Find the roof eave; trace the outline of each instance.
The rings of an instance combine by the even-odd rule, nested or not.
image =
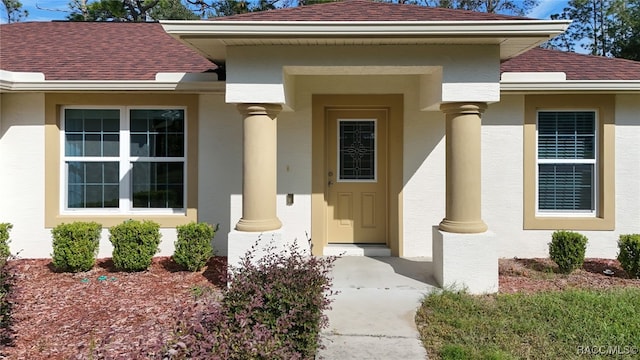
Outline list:
[[[498,43],[502,46],[505,38],[523,39],[524,43],[519,45],[522,49],[515,53],[510,53],[500,56],[503,60],[525,51],[566,31],[571,22],[570,20],[498,20],[476,21],[388,21],[368,22],[356,21],[352,22],[338,21],[193,21],[166,20],[160,22],[166,32],[183,43],[204,54],[203,49],[196,48],[186,39],[193,38],[209,38],[219,49],[214,53],[221,54],[211,60],[224,61],[225,45],[224,40],[235,39],[260,39],[267,44],[271,42],[276,44],[278,40],[295,38],[302,41],[306,39],[312,41],[320,38],[341,39],[370,39],[383,38],[387,42],[397,39],[428,39],[433,40],[453,38],[458,40],[467,38],[475,40],[485,37],[489,43]]]
[[[640,93],[640,80],[567,80],[566,81],[528,82],[510,82],[501,81],[500,86],[501,92],[512,93],[550,93],[573,92],[597,92],[634,93]]]

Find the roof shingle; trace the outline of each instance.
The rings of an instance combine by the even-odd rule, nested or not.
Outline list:
[[[0,25],[0,69],[15,72],[43,72],[46,80],[154,80],[157,72],[203,72],[217,67],[212,63],[165,33],[161,25],[156,23],[70,22],[27,22]]]
[[[567,80],[640,80],[640,62],[616,58],[579,54],[555,50],[535,48],[513,58],[505,61],[501,65],[501,72],[565,72]]]
[[[248,13],[225,17],[214,18],[210,20],[231,21],[370,21],[374,22],[385,21],[475,21],[498,20],[532,20],[524,17],[485,13],[405,4],[396,4],[379,2],[368,0],[348,0],[334,2]]]

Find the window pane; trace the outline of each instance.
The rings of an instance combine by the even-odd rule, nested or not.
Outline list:
[[[346,180],[375,180],[375,121],[339,121],[339,179]]]
[[[106,208],[119,206],[119,183],[118,168],[119,164],[116,162],[67,162],[68,173],[67,178],[68,184],[67,188],[68,193],[67,206],[70,208]]]
[[[539,195],[538,201],[540,210],[582,210],[591,211],[595,210],[594,201],[594,166],[591,164],[564,165],[556,164],[539,164],[539,177],[538,181]]]
[[[119,156],[119,110],[69,109],[65,109],[65,156]]]
[[[134,162],[132,166],[133,196],[133,208],[184,208],[183,194],[184,192],[184,162]]]
[[[131,110],[130,115],[131,122],[130,126],[131,130],[131,156],[137,156],[160,157],[184,157],[184,110]]]
[[[595,159],[595,112],[538,112],[538,157],[542,159]]]

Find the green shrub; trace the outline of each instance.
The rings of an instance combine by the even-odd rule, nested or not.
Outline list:
[[[6,223],[0,223],[0,349],[1,349],[3,345],[9,342],[11,338],[11,302],[7,299],[13,279],[13,274],[6,268],[7,261],[11,254],[8,244],[10,242],[9,237],[9,233],[12,228],[12,224]],[[2,351],[0,350],[0,357],[2,357]]]
[[[147,220],[143,221],[132,220],[128,220],[120,224],[110,228],[110,235],[109,239],[113,246],[113,251],[112,256],[115,267],[120,270],[129,271],[142,271],[147,269],[151,264],[153,256],[159,251],[159,244],[161,240],[161,235],[159,231],[160,226],[155,222]]]
[[[570,231],[555,231],[552,235],[552,240],[549,244],[549,254],[551,259],[558,265],[560,272],[568,274],[582,266],[584,262],[586,247],[588,240],[585,236],[579,233]]]
[[[283,251],[268,245],[262,258],[256,259],[257,244],[242,258],[239,267],[232,267],[229,276],[229,287],[223,290],[223,301],[211,300],[204,311],[187,321],[183,334],[175,341],[184,346],[174,346],[171,350],[178,359],[313,359],[318,349],[321,329],[329,324],[325,312],[331,303],[331,271],[335,257],[322,258],[306,255],[295,244]]]
[[[88,271],[94,266],[99,247],[99,244],[101,236],[102,226],[95,222],[75,222],[67,224],[62,223],[51,230],[53,238],[53,247],[52,262],[55,268],[62,271],[77,272]]]
[[[620,262],[622,267],[631,277],[640,278],[640,234],[630,234],[626,235],[620,235],[618,243],[619,253],[617,258]]]
[[[0,223],[0,262],[2,259],[6,261],[10,255],[9,241],[10,243],[9,237],[9,233],[13,226],[9,223]]]
[[[209,224],[205,223],[200,223],[192,222],[185,225],[177,226],[177,239],[175,243],[175,249],[173,257],[174,261],[189,271],[200,271],[206,264],[214,252],[211,242],[215,234],[216,228]]]

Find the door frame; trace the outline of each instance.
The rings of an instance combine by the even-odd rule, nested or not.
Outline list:
[[[388,204],[387,244],[391,251],[391,256],[403,256],[402,236],[403,172],[403,138],[404,102],[402,94],[349,95],[341,94],[313,94],[312,99],[312,187],[311,210],[311,236],[313,255],[323,255],[324,247],[328,243],[327,232],[326,192],[327,188],[326,165],[326,115],[328,109],[382,109],[387,110],[388,116],[387,192]]]

